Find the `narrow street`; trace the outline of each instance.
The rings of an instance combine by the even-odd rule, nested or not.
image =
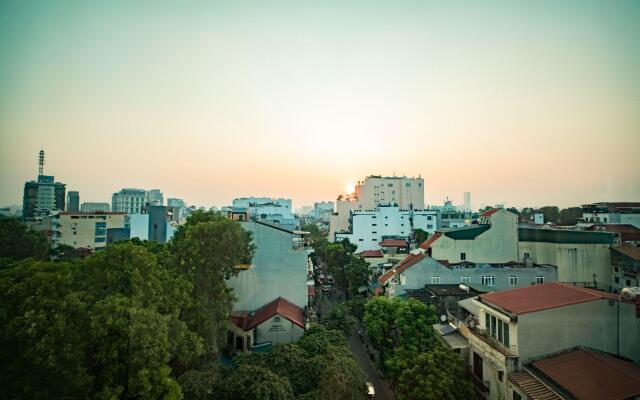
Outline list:
[[[356,324],[355,330],[348,340],[350,348],[362,371],[365,373],[367,381],[373,384],[375,391],[375,399],[380,400],[393,400],[394,398],[390,390],[380,377],[377,370],[366,351],[364,343],[358,337],[357,332],[360,327],[359,323]],[[335,298],[330,298],[323,293],[321,298],[320,307],[320,312],[323,317],[328,314],[332,306],[338,300]]]

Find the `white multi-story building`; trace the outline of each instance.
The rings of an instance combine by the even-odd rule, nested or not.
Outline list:
[[[145,204],[146,198],[146,193],[144,189],[126,188],[112,195],[112,212],[125,212],[129,214],[140,214]]]
[[[640,202],[602,202],[598,203],[582,205],[582,217],[581,222],[588,223],[619,224],[628,224],[640,229]]]
[[[52,234],[51,239],[54,246],[61,245],[67,245],[76,248],[83,248],[91,250],[101,249],[107,246],[108,229],[123,229],[127,227],[127,219],[125,213],[121,212],[62,212],[52,217]]]
[[[233,209],[238,210],[246,210],[250,217],[269,222],[290,230],[295,230],[300,228],[300,223],[293,213],[292,203],[291,199],[259,197],[250,197],[246,198],[237,198],[233,200]]]
[[[80,211],[85,212],[98,212],[96,211],[106,212],[110,211],[110,207],[109,203],[95,202],[83,202],[80,208]]]
[[[314,203],[313,216],[314,219],[329,222],[330,218],[334,211],[334,206],[335,206],[333,202],[328,201],[326,202],[318,202]]]
[[[335,211],[330,218],[329,240],[333,240],[336,233],[346,232],[349,227],[350,210],[372,210],[380,204],[396,204],[401,210],[424,210],[424,180],[420,177],[385,177],[372,175],[357,183],[354,193],[347,196],[339,196],[336,202]]]
[[[370,210],[351,210],[351,224],[349,233],[336,233],[334,240],[338,241],[347,238],[352,243],[358,246],[357,251],[374,250],[382,249],[381,242],[386,238],[402,238],[409,239],[415,229],[421,229],[431,234],[435,232],[438,227],[438,212],[434,210],[404,210],[395,205],[382,205]]]
[[[150,205],[163,205],[163,196],[162,192],[158,189],[154,189],[146,191],[145,196],[145,202]]]

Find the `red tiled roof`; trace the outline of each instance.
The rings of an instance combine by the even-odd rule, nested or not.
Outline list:
[[[640,247],[638,247],[625,243],[624,243],[619,246],[615,247],[614,246],[614,250],[635,260],[640,260]]]
[[[383,254],[381,250],[366,250],[359,253],[359,255],[364,258],[382,258],[383,256]]]
[[[310,286],[309,284],[308,289],[308,296],[316,296],[316,290],[315,286]]]
[[[420,248],[427,250],[436,240],[442,236],[442,233],[440,232],[436,232],[429,238],[420,245]]]
[[[410,254],[394,266],[388,271],[379,278],[378,280],[381,285],[384,285],[394,274],[403,272],[410,267],[414,265],[427,257],[427,253],[421,253],[417,254]]]
[[[405,240],[391,239],[386,239],[379,243],[380,246],[387,247],[407,247],[408,245],[407,241]]]
[[[622,241],[640,241],[640,230],[634,226],[629,224],[595,224],[585,229],[591,231],[596,231],[602,229],[607,232],[619,233]]]
[[[529,398],[537,400],[561,400],[563,399],[537,378],[526,371],[519,371],[511,374],[509,378],[511,382],[524,391]]]
[[[615,294],[588,289],[555,282],[543,284],[479,295],[479,299],[483,302],[491,304],[513,314],[518,315],[571,305],[586,302],[603,299],[617,300],[619,298]]]
[[[635,398],[640,395],[640,366],[636,364],[605,354],[582,349],[578,349],[551,357],[536,361],[532,363],[535,370],[539,371],[576,398],[587,400],[605,399],[618,400]]]
[[[500,210],[497,208],[493,208],[484,212],[479,216],[480,218],[484,217],[488,217],[492,215],[498,211]]]
[[[448,260],[435,260],[439,263],[444,266],[448,268],[450,267],[450,264]]]
[[[302,328],[305,328],[305,321],[304,310],[289,302],[285,299],[280,297],[257,310],[253,316],[246,312],[238,312],[231,314],[230,321],[245,331],[252,329],[266,321],[275,315],[279,315],[287,319]]]

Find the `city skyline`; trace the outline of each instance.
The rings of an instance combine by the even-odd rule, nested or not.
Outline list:
[[[640,171],[636,159],[640,143],[640,41],[640,4],[632,2],[609,4],[582,1],[561,3],[457,5],[414,2],[375,4],[329,2],[311,7],[287,1],[276,5],[194,4],[176,6],[154,2],[97,4],[64,2],[46,4],[0,3],[0,205],[20,204],[24,181],[37,178],[37,152],[43,147],[47,153],[45,172],[80,193],[80,201],[110,201],[112,194],[124,187],[159,188],[168,197],[178,197],[199,205],[228,205],[234,197],[253,196],[291,197],[296,208],[324,200],[333,201],[349,185],[372,174],[423,176],[426,204],[440,204],[448,196],[461,205],[464,191],[472,192],[472,205],[503,203],[515,207],[554,205],[564,207],[599,201],[637,201],[640,197]]]

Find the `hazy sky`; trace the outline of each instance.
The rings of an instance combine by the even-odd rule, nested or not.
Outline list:
[[[461,204],[463,191],[471,191],[473,204],[503,202],[510,206],[557,204],[563,206],[601,200],[640,200],[640,1],[498,1],[494,2],[322,1],[190,2],[132,1],[0,1],[0,204],[20,204],[24,181],[36,178],[38,150],[43,146],[47,154],[46,172],[67,184],[67,190],[79,190],[81,201],[110,201],[111,194],[123,187],[160,188],[167,197],[178,197],[199,205],[224,205],[243,195],[292,197],[295,207],[321,200],[333,200],[348,184],[371,174],[422,175],[427,203],[440,203],[448,195]]]

